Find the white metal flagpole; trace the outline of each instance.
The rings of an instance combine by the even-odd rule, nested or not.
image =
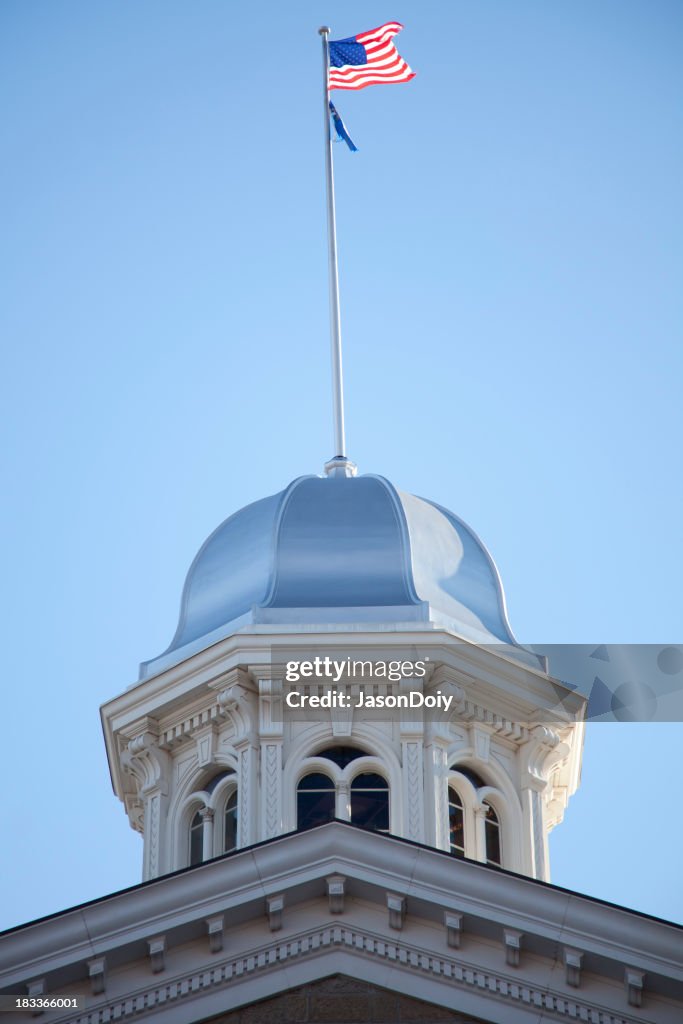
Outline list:
[[[334,433],[335,456],[325,467],[328,474],[353,475],[356,467],[347,459],[345,441],[341,336],[341,325],[339,291],[332,144],[329,103],[328,77],[329,63],[329,50],[328,39],[330,28],[325,26],[318,29],[322,39],[323,74],[324,128],[327,208],[329,288]]]

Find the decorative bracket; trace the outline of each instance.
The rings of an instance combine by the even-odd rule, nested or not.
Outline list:
[[[504,942],[507,965],[515,967],[519,966],[520,960],[520,952],[522,943],[523,933],[514,929],[504,928]]]
[[[152,732],[147,730],[130,740],[121,755],[121,763],[124,771],[133,776],[138,781],[142,795],[156,788],[166,796],[168,785],[168,779],[170,768],[170,756],[158,746],[158,737]]]
[[[224,915],[221,914],[208,919],[206,922],[209,941],[209,948],[211,953],[216,953],[223,950],[224,932]]]
[[[259,706],[259,733],[261,737],[281,737],[283,733],[283,722],[282,699],[283,684],[281,679],[258,678]]]
[[[217,700],[220,711],[224,714],[228,714],[234,711],[247,695],[248,691],[242,684],[236,682],[231,684],[218,694]]]
[[[266,899],[266,911],[269,921],[270,931],[279,931],[282,927],[282,914],[284,907],[284,895],[280,894]]]
[[[580,987],[581,981],[581,971],[583,956],[582,952],[570,947],[563,947],[563,959],[565,967],[565,980],[568,985],[576,988]]]
[[[345,889],[346,877],[341,875],[331,875],[326,878],[327,890],[329,905],[329,910],[331,914],[340,914],[344,912]]]
[[[386,897],[389,914],[389,926],[393,929],[401,931],[406,914],[406,897],[387,892]]]
[[[29,997],[37,997],[44,996],[47,992],[47,985],[45,977],[37,979],[33,979],[27,982],[27,991]],[[41,1015],[46,1011],[39,1009],[32,1011],[31,1016],[35,1017]]]
[[[158,936],[148,941],[148,946],[151,968],[153,973],[162,973],[165,969],[165,963],[166,941],[165,936]]]
[[[444,924],[446,928],[448,946],[452,948],[459,948],[461,943],[462,927],[463,915],[460,913],[444,912]]]
[[[642,995],[645,976],[645,973],[636,969],[626,967],[624,979],[627,995],[629,1005],[636,1007],[641,1007],[642,1003]]]
[[[567,745],[561,742],[561,738],[557,731],[549,726],[539,724],[532,729],[530,737],[520,750],[523,785],[540,790],[545,789],[548,783],[550,774],[554,766],[563,760],[569,752]]]
[[[98,995],[104,993],[106,988],[106,958],[104,956],[91,959],[87,962],[88,972],[91,984],[91,990],[93,995]]]

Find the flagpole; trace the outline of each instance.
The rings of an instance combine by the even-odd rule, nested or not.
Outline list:
[[[322,40],[324,128],[328,241],[328,264],[332,378],[334,435],[334,458],[326,464],[325,469],[328,475],[355,475],[355,465],[347,459],[345,439],[340,308],[336,230],[332,143],[329,104],[328,74],[329,66],[329,50],[328,39],[330,28],[325,25],[318,30]]]

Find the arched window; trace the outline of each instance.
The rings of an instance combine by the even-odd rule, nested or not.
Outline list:
[[[187,802],[191,818],[182,817],[182,831],[179,844],[181,864],[196,866],[209,859],[234,850],[238,844],[238,797],[236,773],[229,767],[211,776],[201,789],[189,795]]]
[[[385,778],[375,768],[380,766],[379,758],[356,746],[334,745],[310,755],[309,772],[302,777],[297,787],[297,829],[304,829],[327,822],[337,817],[369,830],[388,833],[390,828],[389,786]]]
[[[478,772],[467,765],[455,764],[450,766],[448,782],[448,815],[449,845],[451,854],[460,857],[466,857],[497,866],[503,866],[503,829],[498,813],[489,801],[489,794],[495,794],[494,798],[503,800],[502,794],[488,783]]]
[[[389,831],[389,789],[386,781],[380,774],[369,772],[359,774],[353,780],[351,786],[351,822],[366,829],[385,833]]]
[[[223,820],[223,852],[226,853],[235,849],[237,845],[238,803],[237,790],[234,790],[227,800],[225,806]]]
[[[297,789],[297,829],[307,829],[331,820],[335,817],[335,802],[336,796],[334,783],[331,778],[320,772],[312,772],[302,778]]]
[[[449,786],[448,791],[449,821],[449,831],[450,851],[454,856],[465,857],[465,844],[464,811],[462,800],[458,793],[453,787]]]
[[[487,809],[486,813],[485,824],[486,856],[486,863],[499,866],[502,866],[501,853],[501,847],[500,824],[497,814],[490,804],[486,804]]]
[[[199,809],[192,818],[189,831],[189,865],[194,866],[201,863],[203,859],[203,845],[204,819]]]

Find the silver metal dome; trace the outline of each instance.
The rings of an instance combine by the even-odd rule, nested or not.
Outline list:
[[[382,476],[299,477],[281,492],[246,506],[223,522],[206,541],[192,563],[185,582],[177,631],[167,652],[141,666],[141,677],[149,676],[236,631],[258,625],[282,626],[324,624],[340,629],[343,624],[388,624],[393,629],[443,627],[475,642],[518,646],[507,620],[503,590],[495,564],[481,541],[458,517],[433,502],[399,491]]]

